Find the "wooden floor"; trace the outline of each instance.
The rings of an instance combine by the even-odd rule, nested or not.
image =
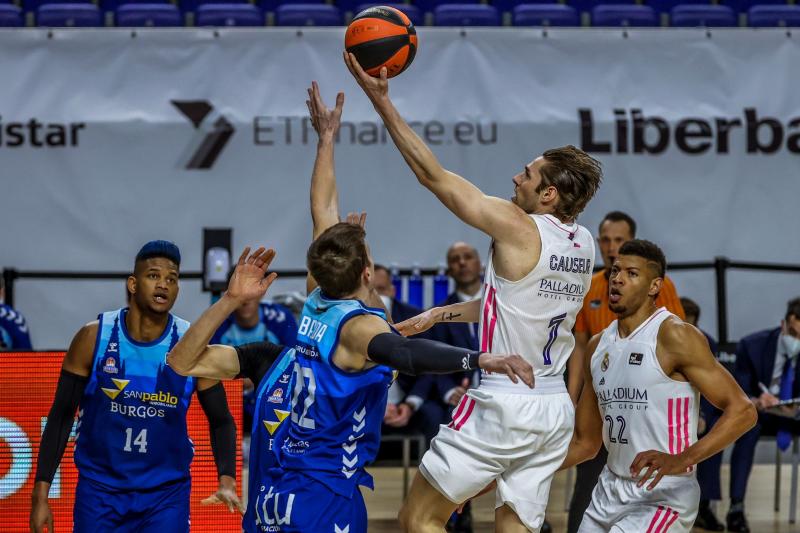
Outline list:
[[[783,485],[780,512],[773,512],[774,484],[774,465],[755,465],[751,476],[746,503],[746,513],[753,533],[779,533],[800,532],[800,524],[788,524],[790,480],[789,465],[783,467],[782,475]],[[375,491],[364,490],[364,494],[370,519],[370,533],[387,533],[400,531],[395,518],[402,499],[402,468],[374,468],[370,470],[375,479]],[[562,472],[556,478],[552,488],[547,518],[556,533],[564,532],[566,528],[565,498],[566,474]],[[475,524],[474,533],[493,532],[494,494],[487,494],[476,501],[473,506],[473,516]],[[722,477],[723,495],[727,493],[728,479],[728,466],[723,466]],[[727,500],[718,505],[717,517],[723,520],[727,507]]]

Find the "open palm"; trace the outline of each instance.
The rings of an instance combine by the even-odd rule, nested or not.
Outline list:
[[[250,248],[246,247],[240,257],[229,283],[227,292],[230,296],[242,301],[262,298],[266,293],[269,287],[277,277],[276,273],[267,273],[268,268],[276,254],[274,250],[261,247],[250,254]]]

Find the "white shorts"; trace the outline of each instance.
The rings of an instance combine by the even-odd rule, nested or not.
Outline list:
[[[610,532],[619,533],[671,533],[691,531],[698,511],[700,492],[699,486],[694,476],[665,476],[651,492],[646,489],[647,485],[640,488],[636,486],[636,481],[618,476],[610,471],[606,465],[592,494],[592,501],[584,516],[578,531],[582,533]]]
[[[508,378],[493,375],[484,377],[480,387],[467,392],[453,413],[453,421],[447,426],[442,425],[421,462],[420,471],[429,483],[452,502],[460,503],[475,495],[493,481],[497,481],[496,508],[508,503],[530,531],[539,531],[544,519],[552,478],[564,460],[573,433],[575,412],[562,377],[537,377],[534,389],[513,384]]]

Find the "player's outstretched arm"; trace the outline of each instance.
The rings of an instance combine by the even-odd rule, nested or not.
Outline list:
[[[385,321],[373,315],[363,315],[349,320],[343,328],[340,345],[344,346],[348,355],[355,361],[359,358],[388,366],[410,375],[425,374],[444,374],[480,368],[492,372],[506,374],[515,384],[521,380],[531,388],[534,384],[533,367],[519,355],[492,354],[455,347],[434,340],[406,338],[391,332]],[[361,369],[352,364],[348,368]]]
[[[206,310],[187,330],[167,357],[167,364],[176,372],[181,375],[219,379],[234,379],[240,371],[236,350],[228,345],[207,345],[214,333],[227,318],[235,310],[245,301],[262,298],[278,275],[274,273],[268,274],[267,270],[275,255],[275,250],[260,248],[253,252],[247,247],[240,256],[226,292],[217,302]]]
[[[76,333],[64,358],[54,398],[43,433],[38,457],[30,518],[31,531],[41,533],[47,525],[48,531],[53,532],[53,516],[48,503],[48,492],[54,476],[65,450],[74,421],[74,417],[90,375],[99,323],[95,321],[86,325]]]
[[[344,60],[349,70],[374,105],[401,154],[421,184],[433,192],[442,203],[464,222],[483,231],[500,242],[529,240],[527,234],[530,230],[530,222],[525,212],[510,201],[486,195],[474,185],[462,177],[443,168],[431,150],[399,114],[388,96],[388,82],[385,68],[381,70],[380,78],[369,76],[361,67],[353,54],[344,52]]]
[[[200,502],[205,505],[226,505],[231,512],[237,511],[244,515],[244,507],[236,492],[236,426],[228,406],[225,390],[219,381],[200,378],[197,383],[197,395],[201,406],[209,422],[209,427],[211,447],[218,473],[219,484],[217,492]]]
[[[476,299],[466,302],[462,302],[445,306],[435,307],[395,325],[396,328],[400,334],[407,337],[425,332],[439,322],[449,323],[460,322],[473,323],[479,321],[481,300]]]
[[[583,357],[585,377],[576,410],[576,421],[572,439],[569,446],[568,453],[560,469],[566,469],[595,457],[599,451],[602,441],[603,423],[600,414],[596,393],[593,387],[590,370],[591,355],[595,350],[600,338],[600,334],[591,339],[586,349],[586,357]]]
[[[335,108],[329,109],[324,103],[317,83],[312,81],[312,86],[307,90],[308,94],[307,104],[310,120],[314,129],[318,135],[318,141],[310,188],[310,204],[313,227],[313,240],[326,230],[340,221],[339,216],[338,193],[335,175],[334,148],[337,133],[339,129],[344,100],[344,92],[337,93]],[[309,274],[307,281],[307,289],[309,293],[318,285]]]
[[[688,379],[707,400],[723,412],[722,416],[705,436],[679,454],[672,455],[652,450],[638,453],[631,466],[631,472],[636,478],[644,471],[638,483],[641,487],[653,476],[652,482],[647,487],[649,491],[656,486],[663,476],[684,473],[692,465],[699,463],[722,450],[755,425],[757,418],[756,409],[731,375],[714,357],[710,350],[705,336],[694,326],[675,320],[667,320],[661,328],[658,337],[658,348],[665,358],[675,362],[674,368]]]

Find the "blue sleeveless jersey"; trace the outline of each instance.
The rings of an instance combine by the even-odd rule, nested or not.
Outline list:
[[[128,308],[101,314],[92,372],[80,403],[75,454],[75,462],[81,476],[116,489],[147,490],[170,482],[190,478],[189,469],[194,450],[187,432],[186,415],[195,386],[195,379],[180,376],[166,365],[166,356],[189,326],[188,322],[170,314],[168,324],[160,338],[148,343],[137,342],[128,335],[125,322]]]
[[[305,304],[298,331],[294,369],[295,385],[292,396],[291,424],[287,428],[282,444],[276,451],[280,466],[288,470],[296,470],[319,481],[336,493],[350,498],[357,485],[372,487],[372,478],[363,468],[374,460],[379,447],[381,426],[385,411],[388,388],[393,378],[393,369],[379,365],[360,372],[346,372],[336,367],[332,360],[336,350],[342,328],[348,320],[358,315],[373,314],[385,319],[384,310],[367,307],[358,300],[329,300],[317,289],[309,295]]]
[[[289,417],[291,407],[290,400],[294,384],[293,373],[295,358],[295,349],[285,348],[280,354],[256,388],[256,405],[251,432],[251,438],[249,462],[248,500],[242,524],[246,533],[257,533],[269,531],[264,515],[263,507],[269,485],[265,484],[269,477],[269,473],[278,467],[274,451],[274,442],[280,442],[280,437],[289,423],[282,424]]]
[[[264,302],[259,305],[259,323],[252,328],[243,328],[236,324],[233,314],[225,320],[212,337],[210,344],[222,344],[232,346],[239,346],[245,344],[266,341],[291,347],[295,342],[297,327],[295,319],[290,309],[282,305],[269,302]]]

